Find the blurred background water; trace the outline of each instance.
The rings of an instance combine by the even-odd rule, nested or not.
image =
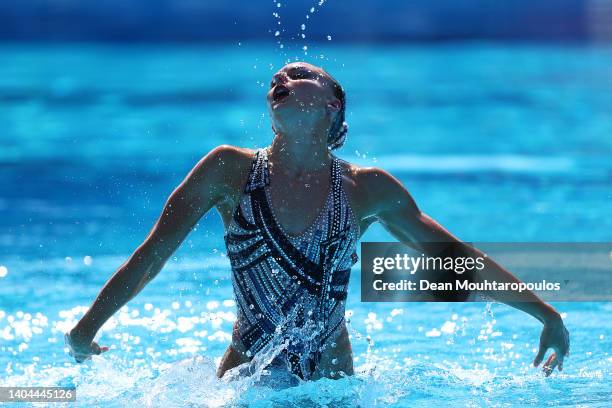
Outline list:
[[[479,2],[467,2],[462,13],[473,17],[440,34],[445,18],[426,19],[430,25],[406,24],[431,34],[398,33],[363,12],[374,10],[371,1],[346,16],[371,28],[345,32],[328,23],[344,10],[340,2],[314,3],[315,13],[303,2],[256,7],[268,20],[226,27],[226,41],[201,42],[215,27],[196,30],[187,42],[173,42],[180,18],[159,32],[150,28],[144,42],[128,18],[127,31],[118,30],[115,19],[101,20],[97,31],[88,25],[98,8],[70,2],[40,2],[36,9],[8,1],[0,6],[2,21],[12,20],[0,33],[0,131],[0,379],[7,385],[77,385],[82,404],[116,406],[254,405],[424,406],[443,401],[461,406],[565,405],[570,406],[606,406],[610,399],[610,303],[568,303],[555,305],[563,312],[572,336],[572,354],[562,374],[545,379],[530,364],[538,343],[539,323],[505,306],[478,304],[368,304],[359,302],[359,268],[352,272],[348,309],[358,375],[349,379],[309,383],[283,391],[272,391],[247,379],[229,383],[215,380],[214,368],[228,343],[235,314],[221,220],[214,211],[205,216],[155,280],[102,329],[100,341],[113,347],[109,353],[85,365],[74,365],[63,349],[62,334],[76,322],[109,276],[145,238],[171,191],[203,155],[220,143],[262,148],[272,139],[264,96],[272,73],[289,60],[302,59],[324,67],[342,83],[347,93],[348,140],[338,156],[359,164],[383,167],[404,182],[421,208],[465,241],[610,241],[612,201],[612,47],[605,40],[605,6],[595,19],[592,9],[600,2],[564,2],[556,9],[544,0],[528,14],[507,9],[473,16]],[[391,1],[388,8],[402,16],[448,16],[443,4],[429,8],[419,1],[413,10]],[[392,239],[377,225],[366,232],[363,242]],[[52,30],[66,15],[66,7],[85,21]],[[519,37],[521,22],[532,32],[530,41],[499,41]],[[75,43],[74,39],[105,40],[112,34],[125,33],[113,42]],[[150,17],[135,6],[120,15]],[[509,18],[496,30],[493,12]],[[162,15],[164,1],[153,4],[151,15]],[[246,5],[235,10],[240,17],[255,6]],[[232,15],[227,8],[215,9],[222,16]],[[426,41],[443,36],[454,41]],[[212,8],[200,12],[210,18]],[[471,36],[460,27],[472,27]]]

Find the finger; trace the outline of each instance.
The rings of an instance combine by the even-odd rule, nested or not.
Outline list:
[[[101,354],[101,348],[96,342],[92,342],[91,345],[91,349],[93,354],[97,354],[96,355]]]
[[[74,357],[77,363],[81,363],[85,361],[90,358],[90,356],[81,354],[77,354],[79,355],[75,355]]]
[[[558,370],[561,371],[563,370],[563,366],[564,358],[563,354],[558,354],[556,360],[558,364]]]
[[[556,353],[552,353],[548,359],[547,360],[542,369],[546,376],[547,377],[551,375],[558,363],[557,364],[558,361],[556,357]]]
[[[567,350],[563,347],[554,347],[554,354],[556,358],[556,363],[558,367],[559,371],[562,371],[563,366],[564,356]]]
[[[93,342],[92,341],[91,349],[92,347],[92,352],[97,355],[98,355],[109,350],[109,347],[105,346],[99,346],[97,343]]]
[[[547,347],[541,345],[537,354],[533,362],[533,365],[537,367],[542,361],[544,357],[547,350]]]

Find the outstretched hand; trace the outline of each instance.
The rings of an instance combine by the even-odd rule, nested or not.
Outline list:
[[[540,338],[539,350],[533,362],[536,367],[542,362],[548,349],[552,348],[554,351],[547,359],[542,368],[543,371],[547,377],[551,375],[555,368],[562,372],[563,366],[564,358],[569,356],[570,342],[568,330],[564,326],[563,322],[560,318],[552,322],[545,323]]]
[[[103,346],[99,346],[95,341],[87,342],[78,342],[80,341],[69,333],[65,333],[65,342],[69,349],[69,354],[75,358],[76,362],[81,363],[89,358],[93,355],[98,355],[109,350],[109,347]]]

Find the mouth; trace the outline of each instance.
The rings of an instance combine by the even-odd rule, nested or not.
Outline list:
[[[277,85],[274,90],[272,94],[272,100],[274,104],[279,104],[283,102],[290,94],[290,90],[286,87],[283,85]]]

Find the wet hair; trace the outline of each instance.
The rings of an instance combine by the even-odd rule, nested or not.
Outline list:
[[[341,102],[341,106],[331,127],[328,135],[327,144],[329,150],[334,150],[342,147],[346,139],[348,129],[348,125],[345,119],[346,97],[344,89],[340,85],[332,76],[325,72],[330,80],[334,96]]]

